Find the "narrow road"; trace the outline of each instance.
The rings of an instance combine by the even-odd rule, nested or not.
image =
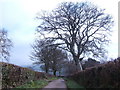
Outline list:
[[[54,80],[51,82],[46,86],[41,90],[67,90],[67,87],[65,83],[64,79],[61,78],[61,79]]]

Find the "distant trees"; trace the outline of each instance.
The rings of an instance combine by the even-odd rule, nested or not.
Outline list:
[[[35,44],[31,47],[33,47],[32,56],[31,54],[31,59],[35,61],[34,64],[41,64],[41,68],[47,73],[51,70],[55,76],[56,74],[56,72],[59,71],[60,73],[62,66],[62,65],[65,59],[66,61],[67,57],[67,54],[60,49],[59,49],[56,47],[47,47],[47,44],[51,43],[50,42],[42,40],[36,40]]]
[[[84,69],[87,68],[99,65],[100,63],[101,62],[94,60],[96,59],[88,58],[87,62],[86,60],[85,63],[83,65]]]
[[[97,7],[90,3],[84,2],[80,3],[66,2],[64,3],[62,3],[55,9],[50,13],[44,12],[42,15],[38,15],[37,18],[38,19],[42,22],[37,28],[37,32],[39,36],[40,33],[40,38],[44,38],[44,40],[47,40],[53,42],[48,45],[49,46],[57,46],[57,47],[69,52],[71,54],[76,65],[78,70],[81,69],[82,71],[81,60],[82,60],[81,57],[87,57],[91,56],[103,58],[106,53],[106,49],[105,51],[104,45],[108,44],[110,40],[109,40],[108,36],[110,35],[112,24],[113,26],[113,21],[112,17],[108,14],[104,13],[104,10]]]
[[[9,61],[10,54],[10,50],[13,45],[12,41],[8,38],[8,34],[6,30],[4,29],[0,29],[0,60],[4,61],[3,60]]]
[[[51,48],[50,53],[50,68],[53,72],[53,76],[54,74],[55,76],[57,71],[61,72],[61,69],[65,67],[63,67],[65,60],[66,62],[67,56],[66,52],[64,52],[60,49],[56,48]]]
[[[63,75],[67,76],[68,75],[74,74],[76,72],[76,68],[77,68],[74,61],[73,60],[71,61],[66,61],[64,64]]]
[[[45,70],[46,73],[48,73],[49,69],[49,57],[50,55],[48,50],[47,52],[47,48],[44,46],[47,45],[47,41],[42,40],[38,40],[36,39],[34,44],[32,46],[33,51],[32,52],[31,57],[30,55],[31,60],[35,61],[34,64],[38,64],[39,65],[40,64],[45,64],[43,65],[42,65],[42,69]]]

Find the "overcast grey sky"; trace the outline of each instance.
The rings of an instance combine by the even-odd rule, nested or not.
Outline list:
[[[8,32],[9,36],[12,40],[14,44],[14,46],[12,49],[10,63],[12,63],[18,65],[28,65],[32,64],[32,62],[29,57],[32,49],[30,45],[34,42],[35,37],[34,32],[35,34],[35,30],[38,24],[38,23],[35,18],[37,13],[41,11],[42,10],[49,10],[47,11],[54,9],[57,5],[59,3],[65,1],[79,1],[77,2],[84,1],[89,1],[98,6],[99,8],[106,9],[106,13],[108,13],[112,15],[114,19],[115,23],[114,27],[111,29],[113,29],[112,38],[111,36],[112,43],[108,46],[109,56],[110,57],[116,58],[118,55],[118,1],[120,0],[0,0],[0,28],[5,28]]]

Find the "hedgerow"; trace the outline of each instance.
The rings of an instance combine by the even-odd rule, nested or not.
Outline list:
[[[15,65],[1,62],[2,68],[2,88],[11,88],[21,85],[25,84],[26,82],[38,80],[43,79],[48,77],[52,77],[52,75],[49,75],[45,73],[41,72],[37,72],[27,68],[25,68]]]
[[[85,70],[77,72],[69,76],[69,78],[72,78],[73,79],[81,85],[82,85],[87,88],[120,88],[120,58],[118,58],[113,61],[111,61],[105,64],[100,65],[95,67],[89,68]]]

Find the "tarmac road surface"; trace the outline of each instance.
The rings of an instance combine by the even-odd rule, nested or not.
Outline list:
[[[61,79],[54,80],[51,82],[46,86],[41,90],[67,90],[67,87],[65,83],[65,80],[61,78]]]

